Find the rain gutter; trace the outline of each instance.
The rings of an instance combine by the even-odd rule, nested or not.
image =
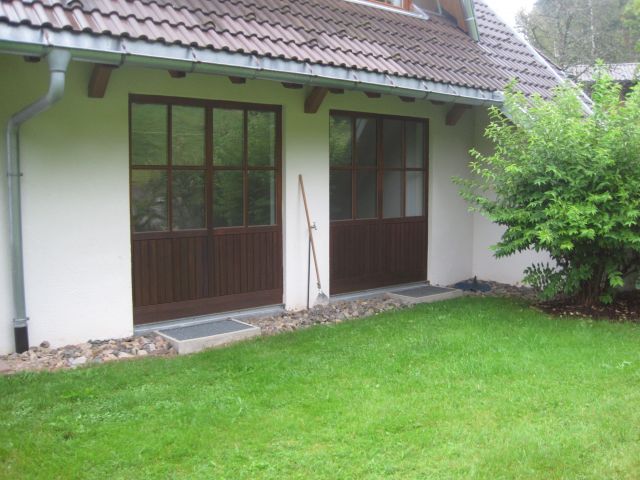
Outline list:
[[[12,268],[12,283],[14,316],[13,323],[14,331],[15,349],[17,353],[21,353],[29,349],[28,326],[28,318],[26,309],[22,236],[21,178],[19,142],[20,128],[22,124],[48,109],[55,103],[63,97],[67,68],[72,55],[66,50],[53,49],[47,55],[50,74],[49,88],[46,94],[30,105],[11,116],[6,126],[6,155],[8,190],[9,231]]]
[[[368,72],[348,67],[311,64],[307,62],[277,58],[259,57],[255,55],[200,48],[175,44],[169,45],[149,41],[73,32],[36,29],[27,26],[1,24],[0,29],[0,52],[39,57],[46,55],[51,48],[62,48],[71,52],[74,60],[118,66],[124,65],[199,73],[296,83],[321,87],[339,88],[470,105],[501,105],[504,99],[502,92],[372,72]]]

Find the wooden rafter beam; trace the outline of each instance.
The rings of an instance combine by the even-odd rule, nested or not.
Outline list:
[[[412,97],[401,96],[399,97],[403,102],[410,103],[414,103],[416,100],[416,98]]]
[[[329,88],[329,92],[333,94],[344,94],[344,89],[342,88]]]
[[[229,79],[232,84],[245,84],[246,82],[246,78],[242,77],[232,76],[229,77]]]
[[[168,72],[171,77],[171,78],[178,79],[185,78],[187,74],[185,71],[175,70],[169,70]]]
[[[91,98],[104,98],[109,82],[112,71],[118,67],[113,65],[96,64],[93,68],[89,82],[88,89],[88,96]]]
[[[282,82],[282,86],[288,89],[301,89],[305,86],[304,85],[296,83],[286,82]]]
[[[382,95],[380,93],[374,92],[364,92],[367,97],[369,98],[378,99],[376,98],[381,98]]]
[[[440,106],[445,105],[446,102],[442,101],[431,100],[431,103],[436,106]]]
[[[313,88],[307,97],[305,101],[304,109],[305,113],[316,114],[323,102],[328,92],[328,89],[323,87],[313,87]]]
[[[24,56],[24,61],[28,63],[37,63],[41,61],[41,57],[35,56]]]
[[[472,107],[469,105],[455,104],[449,111],[446,116],[446,120],[445,122],[447,126],[455,126],[463,116],[466,111]]]

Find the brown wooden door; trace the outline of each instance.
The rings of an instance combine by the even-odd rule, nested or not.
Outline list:
[[[282,303],[281,152],[281,113],[278,107],[143,96],[132,96],[130,105],[132,269],[133,285],[134,323],[139,324],[272,304]]]
[[[346,112],[332,112],[330,130],[330,201],[331,205],[330,258],[331,293],[335,294],[410,282],[426,280],[427,270],[427,210],[428,160],[427,155],[428,123],[424,120]]]

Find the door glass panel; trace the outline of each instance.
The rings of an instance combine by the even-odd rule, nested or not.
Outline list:
[[[377,188],[377,176],[375,170],[373,171],[360,170],[357,174],[357,219],[376,218]]]
[[[350,117],[330,116],[330,166],[349,166],[352,162],[352,123]]]
[[[406,216],[422,216],[424,213],[424,174],[421,170],[420,172],[406,172]]]
[[[173,171],[172,178],[172,226],[174,230],[179,230],[200,229],[205,227],[204,172],[200,171]]]
[[[275,175],[273,171],[248,171],[248,223],[253,226],[262,225],[272,225],[276,223],[275,214]]]
[[[274,166],[275,162],[275,135],[276,116],[274,112],[249,111],[247,120],[248,140],[248,166]]]
[[[360,166],[376,166],[376,120],[372,118],[357,118],[355,126],[356,144],[356,163]]]
[[[383,122],[383,137],[384,167],[387,168],[398,168],[402,167],[402,121],[398,120],[385,120]]]
[[[132,222],[134,232],[142,232],[167,231],[167,175],[165,171],[142,170],[133,170],[131,173],[131,190]]]
[[[383,218],[393,218],[401,216],[402,208],[402,171],[385,171],[383,179]]]
[[[167,165],[167,106],[163,105],[137,104],[131,104],[131,153],[133,165]]]
[[[172,106],[172,165],[179,165],[200,166],[204,164],[205,138],[205,124],[204,109],[196,107],[176,106]]]
[[[214,165],[219,166],[234,166],[238,167],[242,166],[244,147],[244,114],[243,110],[213,109],[213,155]]]
[[[406,132],[407,166],[409,168],[424,168],[424,128],[423,123],[408,121],[405,125]]]
[[[243,171],[216,171],[214,174],[213,199],[213,209],[214,227],[230,227],[243,225]]]
[[[351,171],[330,171],[330,220],[343,220],[352,218],[352,182]]]

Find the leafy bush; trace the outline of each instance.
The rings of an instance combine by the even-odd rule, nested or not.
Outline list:
[[[494,248],[496,257],[504,257],[530,249],[548,252],[558,267],[531,266],[525,273],[528,281],[549,296],[561,293],[571,296],[586,304],[611,300],[613,289],[624,284],[624,277],[640,270],[640,88],[633,89],[624,102],[620,102],[620,87],[603,72],[594,86],[592,112],[587,113],[578,87],[564,86],[556,90],[552,100],[536,96],[527,98],[512,85],[507,89],[504,112],[497,108],[490,109],[490,123],[484,135],[493,142],[495,150],[490,156],[471,150],[473,179],[455,179],[462,187],[461,193],[474,209],[507,229]]]

